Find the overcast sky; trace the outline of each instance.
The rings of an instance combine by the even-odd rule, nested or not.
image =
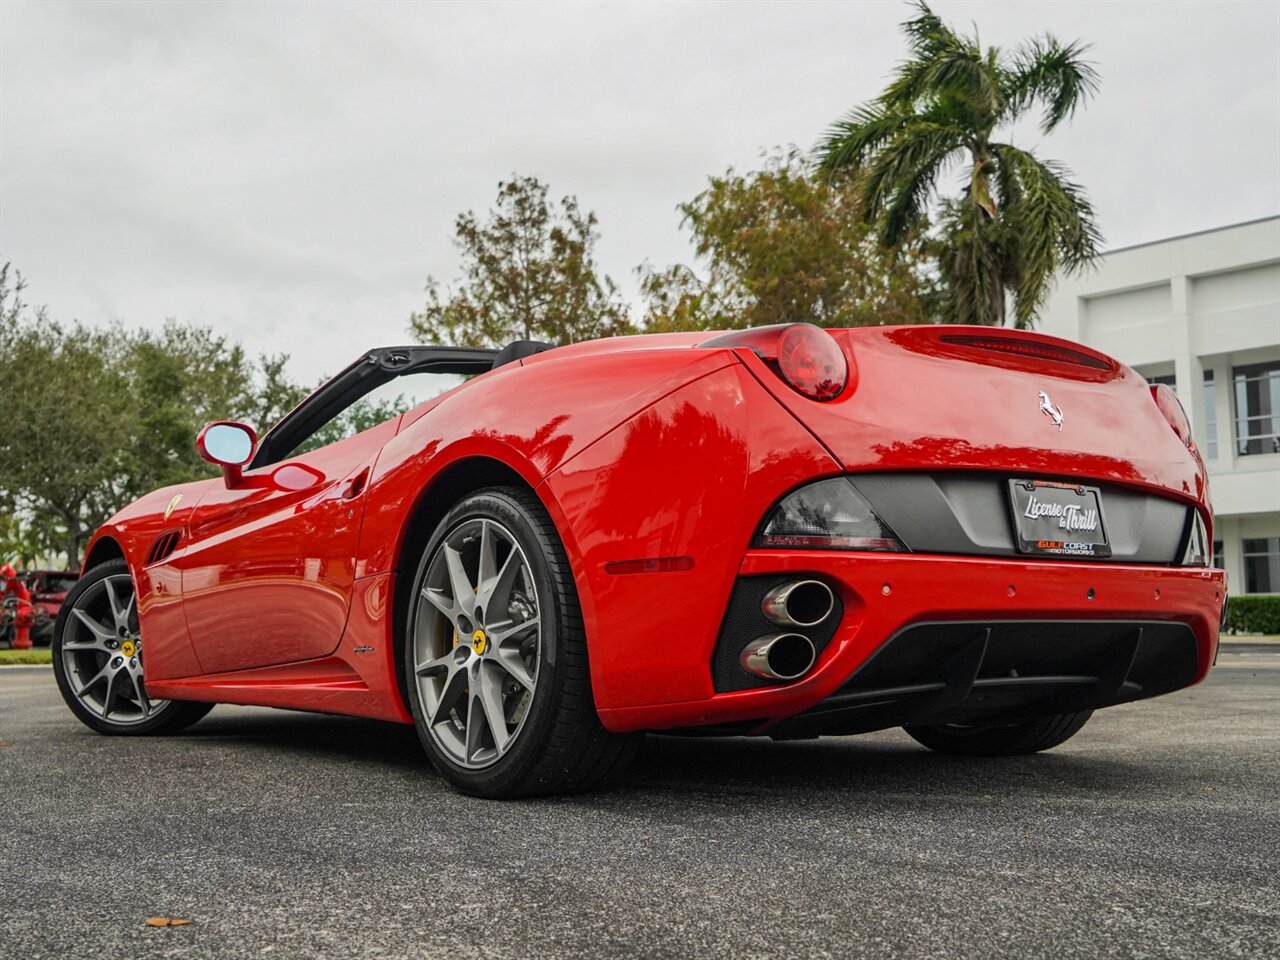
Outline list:
[[[452,221],[460,210],[489,208],[498,181],[516,171],[546,180],[555,195],[574,194],[601,219],[601,264],[632,295],[635,265],[690,260],[675,208],[725,167],[751,168],[764,148],[792,143],[809,148],[829,122],[876,93],[905,50],[897,27],[907,10],[901,3],[656,4],[22,3],[0,0],[0,259],[14,262],[29,279],[28,297],[62,319],[158,325],[167,317],[211,325],[258,351],[291,353],[293,374],[310,382],[372,345],[403,342],[426,277],[455,278]],[[938,0],[934,9],[960,27],[976,23],[985,42],[1008,45],[1038,31],[1090,41],[1102,81],[1100,96],[1066,128],[1045,139],[1020,129],[1018,142],[1066,163],[1091,192],[1110,248],[1280,213],[1280,5],[1274,2],[1152,3],[1011,3]]]

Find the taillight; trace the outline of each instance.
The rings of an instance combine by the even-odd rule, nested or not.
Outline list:
[[[1195,450],[1190,424],[1185,412],[1174,390],[1165,384],[1157,384],[1150,387],[1153,400],[1175,433],[1189,449]]]
[[[815,400],[824,401],[836,398],[854,378],[851,366],[839,344],[832,335],[812,324],[796,323],[753,328],[729,332],[702,342],[697,346],[710,348],[745,347],[756,353],[787,384],[801,394]]]
[[[846,477],[838,477],[809,484],[784,497],[771,511],[754,543],[756,547],[900,552],[907,548]]]

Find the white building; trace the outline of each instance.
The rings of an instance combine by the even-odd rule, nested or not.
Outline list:
[[[1042,313],[1038,330],[1084,343],[1133,366],[1149,380],[1172,385],[1186,409],[1209,470],[1216,518],[1214,547],[1217,565],[1226,566],[1231,593],[1280,593],[1280,216],[1111,251],[1104,256],[1097,270],[1061,280]]]

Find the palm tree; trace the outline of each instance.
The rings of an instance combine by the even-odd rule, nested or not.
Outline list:
[[[982,48],[977,36],[960,36],[918,0],[915,17],[902,24],[911,52],[879,99],[858,107],[830,128],[818,148],[818,165],[829,174],[847,170],[862,177],[865,217],[876,224],[882,243],[894,248],[921,224],[941,174],[956,161],[969,161],[961,196],[942,201],[940,271],[947,289],[952,322],[1004,325],[1006,318],[1006,291],[1013,293],[1013,319],[1018,327],[1031,327],[1059,267],[1074,272],[1094,262],[1101,239],[1089,201],[1064,166],[1006,142],[995,142],[992,135],[1038,106],[1044,110],[1040,129],[1047,135],[1097,90],[1097,73],[1083,57],[1088,48],[1078,42],[1063,45],[1048,34],[1025,41],[1007,55],[995,47]]]

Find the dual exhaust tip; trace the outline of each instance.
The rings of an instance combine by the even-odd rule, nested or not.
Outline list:
[[[816,659],[816,650],[811,639],[799,632],[781,632],[760,637],[748,643],[741,651],[740,661],[743,668],[754,675],[773,680],[795,680],[805,675],[812,667]],[[770,591],[762,601],[762,611],[767,619],[781,627],[806,628],[818,626],[831,615],[835,604],[834,594],[826,584],[816,580],[801,580],[782,584]]]

